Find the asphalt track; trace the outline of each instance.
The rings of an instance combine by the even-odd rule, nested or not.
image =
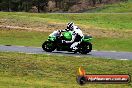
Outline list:
[[[83,56],[92,57],[101,57],[109,59],[113,59],[126,60],[132,60],[132,52],[122,52],[108,51],[97,51],[93,50],[93,51],[86,55],[82,55],[78,53],[76,54],[71,53],[73,52],[68,53],[70,52],[61,52],[55,51],[51,53],[43,51],[42,48],[38,47],[32,47],[18,46],[8,46],[0,45],[0,51],[3,52],[17,52],[31,54],[44,54],[53,55],[51,54],[58,55],[63,55],[74,56],[79,57]]]

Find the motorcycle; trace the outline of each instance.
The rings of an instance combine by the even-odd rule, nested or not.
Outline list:
[[[70,49],[70,47],[72,44],[73,43],[69,43],[65,44],[67,43],[62,43],[62,40],[70,41],[72,39],[72,35],[71,32],[63,32],[60,34],[61,33],[57,33],[53,35],[48,37],[48,40],[43,43],[42,46],[43,50],[47,52],[51,52],[55,50],[60,51],[65,51],[77,53],[78,52],[82,54],[86,54],[90,52],[91,52],[92,48],[92,43],[90,41],[92,40],[92,36],[88,36],[86,35],[81,39],[81,43],[80,44],[79,43],[77,47],[78,49],[74,51]]]

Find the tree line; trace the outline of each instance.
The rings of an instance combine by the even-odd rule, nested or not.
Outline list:
[[[49,1],[55,2],[55,7],[60,9],[67,10],[72,6],[78,3],[79,2],[83,2],[85,1],[87,3],[91,3],[92,6],[95,6],[97,2],[98,3],[103,3],[105,1],[113,1],[111,0],[0,0],[0,11],[9,11],[9,12],[13,11],[17,11],[21,12],[22,11],[29,12],[34,6],[37,10],[37,12],[42,12],[40,11],[45,12],[47,11],[47,7],[49,6]],[[127,1],[125,0],[113,0],[116,1]]]
[[[28,12],[32,7],[32,6],[36,6],[38,10],[39,13],[41,8],[42,9],[45,5],[46,7],[48,0],[0,0],[0,10],[3,11],[24,11]]]

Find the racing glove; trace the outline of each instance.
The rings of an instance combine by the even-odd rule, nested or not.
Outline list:
[[[62,40],[62,43],[66,43],[66,41],[64,40]]]

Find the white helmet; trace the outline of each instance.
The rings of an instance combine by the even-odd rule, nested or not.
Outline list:
[[[74,27],[74,23],[73,22],[69,22],[68,24],[67,22],[67,30],[72,31],[73,31]]]

